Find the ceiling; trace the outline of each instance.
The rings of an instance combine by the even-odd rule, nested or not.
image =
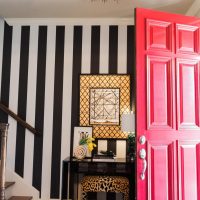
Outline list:
[[[132,18],[134,15],[134,8],[139,7],[150,8],[158,10],[176,13],[185,14],[195,1],[200,1],[198,0],[0,0],[0,16],[7,18]]]

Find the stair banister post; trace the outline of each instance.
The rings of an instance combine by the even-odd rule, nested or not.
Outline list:
[[[1,142],[1,156],[0,173],[0,200],[5,200],[5,176],[6,160],[6,156],[7,144],[7,140],[8,130],[9,124],[4,123],[0,123]]]

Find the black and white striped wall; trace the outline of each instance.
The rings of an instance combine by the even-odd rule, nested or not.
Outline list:
[[[108,22],[101,25],[97,25],[84,23],[78,25],[72,24],[66,24],[60,25],[34,23],[28,26],[18,23],[9,26],[6,22],[0,19],[0,98],[3,103],[38,130],[41,136],[37,137],[22,127],[15,120],[0,111],[0,121],[9,122],[10,126],[9,130],[8,143],[7,167],[19,174],[28,184],[32,185],[41,192],[41,199],[60,198],[60,189],[62,164],[62,160],[70,154],[71,133],[74,126],[78,126],[79,117],[78,104],[78,89],[79,91],[78,78],[80,73],[103,74],[129,73],[133,78],[134,68],[134,27],[129,23],[124,22],[113,24]],[[99,140],[98,148],[105,149],[110,148],[115,150],[118,156],[122,157],[125,156],[126,142],[123,140],[115,141]]]

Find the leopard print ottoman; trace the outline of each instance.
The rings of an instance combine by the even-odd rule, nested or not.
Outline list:
[[[120,176],[84,176],[82,180],[81,181],[81,186],[82,200],[87,200],[87,192],[112,192],[121,193],[123,194],[123,198],[124,200],[128,200],[129,198],[129,182],[128,178]]]

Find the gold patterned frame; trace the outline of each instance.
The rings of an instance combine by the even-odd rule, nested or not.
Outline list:
[[[89,126],[89,106],[90,100],[89,98],[90,88],[119,88],[120,90],[120,123],[121,121],[121,114],[124,113],[128,113],[130,110],[130,75],[89,75],[83,74],[85,75],[80,75],[80,126]],[[121,131],[121,126],[119,125],[93,125],[93,137],[96,138],[114,138],[123,139],[127,138],[127,134]]]

